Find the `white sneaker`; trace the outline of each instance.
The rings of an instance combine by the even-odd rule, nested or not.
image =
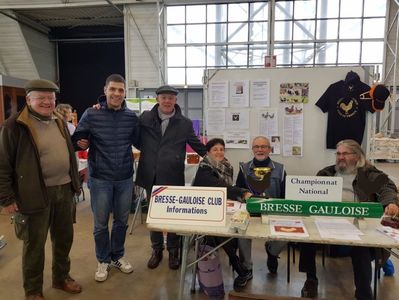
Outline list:
[[[123,257],[116,261],[112,261],[111,264],[113,267],[118,268],[121,272],[125,273],[129,273],[133,272],[133,268],[131,264]]]
[[[95,280],[99,282],[102,282],[106,280],[108,276],[109,266],[109,264],[107,263],[98,263],[97,272],[96,270],[95,276]]]

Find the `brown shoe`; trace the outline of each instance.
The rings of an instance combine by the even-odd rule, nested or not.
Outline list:
[[[69,276],[63,281],[61,282],[53,282],[52,288],[60,289],[68,293],[76,294],[81,292],[82,290],[82,286]]]
[[[40,294],[32,295],[30,295],[26,296],[26,300],[44,300],[43,294],[41,292]]]
[[[173,270],[177,270],[179,268],[180,264],[179,256],[178,253],[178,249],[170,249],[169,252],[169,268]]]
[[[163,250],[161,249],[154,249],[150,258],[147,264],[147,267],[151,269],[153,269],[157,268],[163,257]]]

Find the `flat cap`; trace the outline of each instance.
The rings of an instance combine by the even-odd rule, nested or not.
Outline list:
[[[179,93],[177,89],[173,87],[168,85],[163,85],[165,86],[160,86],[156,91],[156,95],[163,94],[170,94],[177,95]]]
[[[32,91],[48,91],[55,92],[59,90],[58,86],[54,83],[52,81],[41,79],[30,80],[25,86],[25,90],[27,94],[28,93]]]

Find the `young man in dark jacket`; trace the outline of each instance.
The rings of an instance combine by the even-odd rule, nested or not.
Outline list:
[[[44,299],[42,287],[45,252],[45,246],[48,230],[50,229],[53,252],[52,276],[53,280],[53,287],[71,293],[80,293],[83,288],[69,276],[70,266],[69,254],[73,240],[73,193],[79,191],[80,187],[75,154],[65,122],[54,115],[57,86],[49,80],[32,80],[27,83],[25,89],[27,93],[26,100],[27,105],[17,114],[4,121],[0,129],[0,204],[7,213],[14,214],[13,218],[15,226],[17,237],[23,241],[22,272],[26,299],[37,300]]]
[[[76,145],[83,149],[90,145],[88,163],[89,161],[90,185],[91,203],[94,219],[94,235],[98,264],[94,280],[101,282],[107,279],[110,265],[125,273],[133,272],[133,267],[124,256],[124,246],[128,219],[130,211],[133,187],[133,166],[132,145],[137,145],[139,134],[139,127],[138,118],[134,112],[127,108],[124,100],[125,94],[125,81],[121,75],[113,74],[106,79],[104,90],[106,101],[98,108],[88,108],[82,116],[72,139]],[[113,222],[111,234],[108,229],[108,222],[111,211],[113,215]]]
[[[206,152],[206,148],[198,139],[194,132],[191,120],[182,115],[180,107],[176,104],[178,91],[174,88],[168,85],[159,87],[156,91],[157,97],[157,103],[151,111],[145,111],[140,117],[140,141],[139,146],[141,153],[138,167],[136,184],[146,189],[147,196],[150,196],[153,185],[170,185],[183,186],[185,183],[184,173],[185,165],[186,144],[189,144],[199,155],[204,156]],[[147,266],[152,269],[156,268],[162,259],[163,246],[164,242],[162,232],[157,232],[151,231],[150,234],[153,251]],[[167,240],[167,248],[169,252],[169,267],[172,269],[178,269],[179,265],[178,253],[179,241],[177,235],[173,233],[168,233]]]
[[[365,155],[359,144],[353,140],[343,140],[338,143],[336,149],[336,164],[325,168],[318,172],[317,176],[334,176],[343,178],[343,188],[342,201],[357,202],[380,202],[383,206],[387,215],[397,215],[399,211],[396,186],[384,173],[376,168],[366,161]],[[371,261],[373,257],[374,248],[362,247],[351,247],[351,254],[354,277],[354,281],[356,289],[355,294],[356,299],[363,300],[369,300],[373,299],[372,295],[371,284],[372,272]],[[315,263],[316,249],[317,245],[313,244],[300,244],[300,254],[299,271],[307,273],[307,279],[301,291],[302,297],[313,298],[317,296],[318,280],[316,276],[316,267]]]

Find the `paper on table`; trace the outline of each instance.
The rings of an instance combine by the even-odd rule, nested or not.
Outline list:
[[[340,239],[347,240],[360,240],[359,235],[365,235],[361,231],[354,226],[349,220],[340,218],[316,218],[315,223],[321,237],[324,238]]]
[[[302,220],[298,219],[289,219],[291,220],[285,219],[270,219],[269,223],[271,232],[272,235],[285,236],[307,237],[309,236],[309,235],[304,224]]]
[[[399,230],[388,226],[381,226],[376,228],[377,230],[378,231],[392,238],[396,241],[399,241]]]
[[[246,204],[244,203],[238,202],[240,201],[227,200],[226,206],[227,210],[227,213],[234,213],[238,211],[246,211]]]

